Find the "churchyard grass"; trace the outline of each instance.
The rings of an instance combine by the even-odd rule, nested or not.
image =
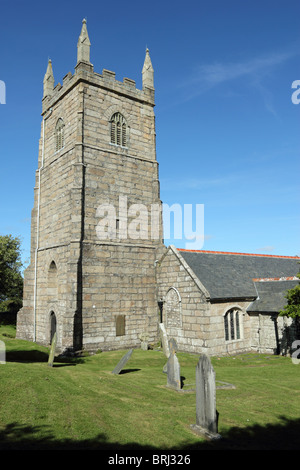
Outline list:
[[[0,449],[92,449],[123,450],[127,449],[148,450],[175,450],[185,452],[206,449],[295,449],[299,444],[299,415],[300,365],[293,364],[290,357],[253,354],[210,358],[216,374],[216,386],[223,382],[235,385],[234,389],[216,389],[216,407],[219,414],[218,431],[223,438],[219,441],[207,441],[194,434],[190,427],[195,421],[195,369],[200,356],[177,352],[183,384],[181,392],[166,388],[167,376],[162,371],[167,359],[160,349],[144,351],[136,348],[120,374],[116,375],[111,373],[118,362],[127,351],[111,351],[70,359],[56,357],[52,368],[47,365],[49,349],[26,341],[15,339],[14,327],[1,325],[0,330],[0,340],[6,344],[6,363],[0,365]]]

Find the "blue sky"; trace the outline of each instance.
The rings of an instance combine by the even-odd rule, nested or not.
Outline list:
[[[101,73],[103,68],[115,71],[117,80],[127,77],[136,80],[137,87],[141,88],[141,73],[146,47],[149,48],[155,73],[156,105],[157,158],[159,162],[162,201],[170,206],[176,204],[204,205],[204,250],[211,250],[300,256],[299,238],[299,195],[300,105],[292,103],[292,83],[300,78],[300,35],[299,22],[300,6],[297,0],[279,1],[206,0],[202,1],[129,1],[125,2],[67,1],[38,2],[30,1],[1,1],[1,23],[0,78],[6,85],[6,104],[0,104],[1,210],[0,233],[22,237],[23,259],[28,261],[30,248],[30,223],[41,122],[42,85],[48,59],[52,59],[55,83],[59,83],[70,70],[73,74],[76,63],[77,45],[82,19],[86,17],[91,44],[91,61],[96,72]],[[166,244],[173,243],[179,247],[186,248],[186,240],[166,240]]]

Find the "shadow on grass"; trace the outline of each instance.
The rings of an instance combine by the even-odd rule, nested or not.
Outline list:
[[[46,353],[38,350],[12,350],[6,352],[6,362],[24,362],[28,363],[35,362],[47,362],[50,355]]]
[[[49,353],[33,349],[34,350],[11,350],[6,352],[6,362],[34,363],[35,362],[48,362],[49,357]],[[60,367],[68,365],[74,365],[79,364],[84,362],[84,358],[74,357],[61,357],[57,356],[53,365],[53,367]]]
[[[281,417],[281,423],[276,425],[270,425],[264,426],[256,425],[246,428],[232,428],[222,435],[222,439],[213,441],[204,441],[199,438],[199,442],[194,444],[183,444],[179,447],[164,449],[151,446],[143,446],[136,443],[130,443],[126,445],[108,442],[106,435],[101,433],[93,440],[72,441],[67,439],[57,441],[45,425],[37,427],[21,425],[17,423],[12,423],[6,426],[0,433],[0,450],[93,450],[126,452],[130,450],[135,450],[136,454],[139,452],[158,453],[164,452],[170,454],[173,452],[182,453],[205,450],[299,450],[300,419],[291,420]],[[43,438],[39,436],[42,432]]]
[[[124,369],[120,371],[119,375],[126,374],[128,373],[140,371],[142,369],[135,368],[137,369]]]

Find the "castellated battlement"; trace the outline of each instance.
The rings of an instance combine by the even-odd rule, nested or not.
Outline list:
[[[94,68],[90,61],[90,48],[91,44],[89,38],[85,18],[82,23],[82,28],[77,45],[77,62],[74,75],[70,71],[63,79],[63,86],[59,82],[55,87],[51,60],[49,60],[46,73],[44,79],[43,108],[42,115],[61,98],[80,82],[88,84],[116,94],[120,96],[128,97],[130,99],[154,106],[154,73],[148,49],[147,48],[142,72],[142,90],[137,89],[135,80],[124,77],[123,82],[116,80],[115,72],[103,68],[102,75],[94,72]]]
[[[154,88],[149,88],[145,87],[143,90],[137,89],[135,80],[125,77],[123,78],[123,82],[116,79],[115,72],[103,69],[102,74],[93,71],[93,66],[90,64],[79,63],[76,67],[75,73],[68,72],[63,78],[63,84],[57,83],[53,88],[50,93],[45,96],[42,101],[42,115],[74,87],[80,83],[87,83],[96,87],[113,92],[118,95],[122,96],[154,106]]]

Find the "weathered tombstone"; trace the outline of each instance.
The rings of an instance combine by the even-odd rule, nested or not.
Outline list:
[[[211,439],[218,439],[221,437],[218,433],[218,428],[216,404],[216,395],[215,372],[208,356],[204,354],[199,359],[196,369],[196,424],[191,426],[193,430],[199,434],[205,435]]]
[[[169,347],[169,353],[172,354],[176,353],[178,348],[176,340],[173,338],[172,337],[168,343]],[[163,372],[166,373],[167,373],[167,363],[166,363],[163,368]]]
[[[173,338],[171,338],[169,342],[169,348],[170,354],[175,353],[177,352],[178,348],[176,340]]]
[[[163,351],[167,358],[169,358],[170,353],[168,344],[168,340],[165,328],[163,323],[160,323],[159,326],[160,334],[162,343]]]
[[[126,363],[127,363],[131,356],[133,351],[133,349],[130,349],[122,358],[112,372],[114,374],[119,374],[123,368]]]
[[[55,354],[56,345],[57,341],[57,336],[56,331],[53,336],[49,357],[48,362],[48,366],[52,367],[53,365]]]
[[[177,357],[175,353],[171,353],[168,360],[167,365],[167,386],[176,390],[181,390],[181,382],[180,369],[180,365]]]
[[[5,364],[6,362],[6,350],[5,343],[2,341],[0,341],[0,364]]]
[[[139,338],[141,342],[141,349],[144,350],[148,350],[148,341],[149,337],[148,333],[141,333],[139,336]]]

